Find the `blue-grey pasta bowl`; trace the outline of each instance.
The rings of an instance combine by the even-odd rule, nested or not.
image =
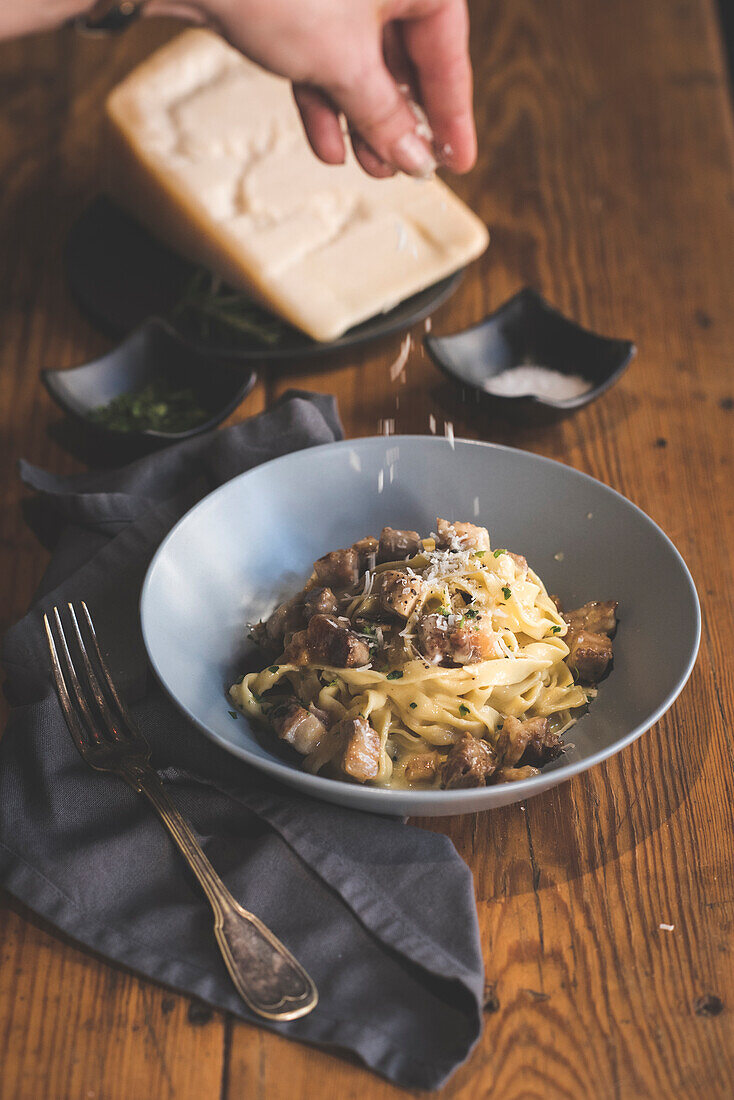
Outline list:
[[[589,476],[543,457],[498,445],[420,436],[369,438],[326,445],[281,457],[234,478],[195,506],[164,539],[149,568],[141,596],[142,630],[150,661],[162,685],[186,717],[217,744],[271,776],[314,797],[368,811],[411,816],[446,815],[485,810],[535,795],[597,764],[629,745],[665,713],[685,685],[696,658],[700,635],[700,609],[693,581],[681,556],[661,529],[633,503]],[[534,777],[521,782],[461,790],[390,790],[308,774],[273,735],[234,710],[226,690],[254,660],[247,627],[304,584],[315,558],[389,525],[431,533],[439,516],[487,525],[494,544],[524,554],[551,592],[559,594],[567,608],[595,599],[616,599],[620,605],[612,671],[600,684],[597,698],[569,733],[573,746]]]

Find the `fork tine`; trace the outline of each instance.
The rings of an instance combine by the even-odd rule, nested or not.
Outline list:
[[[83,663],[88,684],[96,703],[100,715],[111,738],[116,741],[126,738],[126,732],[123,726],[114,720],[114,716],[105,697],[87,652],[73,605],[68,603],[68,607],[72,620],[77,642],[77,646]]]
[[[103,743],[95,727],[94,720],[87,703],[71,657],[58,607],[54,606],[53,613],[57,632],[67,669],[73,695],[76,703],[84,719],[88,734],[93,743],[97,745]]]
[[[81,600],[81,604],[99,667],[102,673],[105,684],[121,715],[132,730],[137,733],[135,725],[118,693],[102,654],[91,615],[85,601]]]
[[[70,734],[79,752],[84,756],[86,743],[83,727],[72,704],[64,677],[47,614],[44,613],[43,619],[52,662],[52,667],[58,695]]]

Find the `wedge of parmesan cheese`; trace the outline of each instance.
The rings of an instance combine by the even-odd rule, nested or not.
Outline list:
[[[288,81],[267,73],[209,31],[187,30],[150,57],[113,90],[107,102],[109,144],[107,159],[107,189],[152,231],[184,255],[212,270],[233,286],[240,287],[317,340],[331,341],[355,324],[387,309],[465,265],[484,251],[489,240],[485,225],[440,181],[398,177],[378,181],[364,174],[350,153],[344,166],[326,166],[312,154],[303,132]]]

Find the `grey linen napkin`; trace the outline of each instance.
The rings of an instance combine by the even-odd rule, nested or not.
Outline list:
[[[280,786],[223,751],[188,724],[149,673],[138,620],[139,589],[150,559],[165,533],[196,500],[233,476],[280,454],[342,437],[333,399],[294,391],[271,410],[240,425],[174,446],[119,469],[60,478],[22,463],[21,476],[38,493],[34,504],[57,531],[54,554],[33,608],[7,634],[3,651],[12,716],[0,745],[0,883],[25,904],[80,943],[140,973],[292,1038],[355,1053],[366,1065],[404,1087],[437,1088],[468,1055],[480,1033],[483,971],[471,874],[447,838],[383,817],[320,803]],[[183,861],[148,804],[120,780],[91,772],[75,751],[54,692],[40,614],[55,603],[83,598],[89,603],[116,679],[153,751],[153,759],[178,805],[192,822],[208,855],[233,894],[267,923],[303,963],[318,985],[321,1001],[311,1016],[274,1026],[252,1016],[232,986],[214,940],[210,910]]]

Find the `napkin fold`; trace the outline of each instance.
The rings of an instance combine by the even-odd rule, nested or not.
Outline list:
[[[31,611],[6,635],[3,654],[12,715],[0,746],[0,884],[53,925],[105,957],[283,1035],[356,1054],[369,1067],[398,1084],[412,1088],[438,1089],[470,1052],[480,1033],[483,971],[471,874],[448,838],[383,817],[321,803],[279,785],[203,737],[174,707],[149,671],[139,626],[138,598],[145,571],[164,534],[200,497],[232,477],[280,454],[342,438],[334,400],[294,390],[269,411],[235,427],[198,437],[145,457],[121,469],[60,478],[22,462],[21,476],[37,493],[35,507],[56,536],[53,556]],[[236,898],[265,921],[312,974],[321,1002],[309,1017],[273,1025],[252,1015],[234,990],[216,946],[209,906],[153,810],[120,779],[91,772],[75,751],[55,694],[40,614],[54,604],[84,598],[89,604],[115,680],[153,750],[153,759],[177,804],[192,823],[209,858]]]

